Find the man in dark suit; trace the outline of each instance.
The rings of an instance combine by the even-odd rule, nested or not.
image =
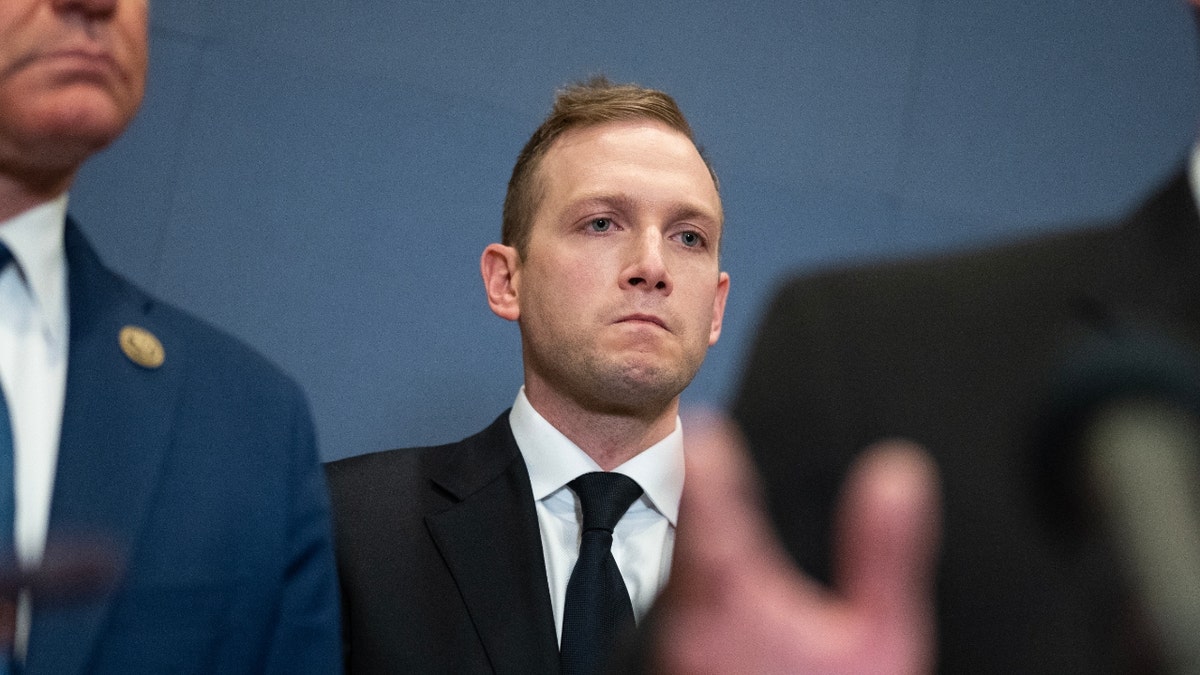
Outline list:
[[[730,278],[718,268],[723,216],[715,179],[674,101],[663,92],[598,79],[560,91],[553,110],[517,158],[504,208],[503,243],[486,247],[480,267],[491,310],[521,327],[525,379],[513,406],[477,435],[445,446],[378,452],[328,464],[344,612],[347,666],[351,673],[433,672],[592,673],[607,656],[617,633],[643,617],[671,573],[672,581],[646,641],[652,649],[644,664],[667,670],[763,665],[790,670],[867,667],[876,672],[920,672],[928,663],[927,580],[937,536],[933,479],[920,455],[905,449],[882,453],[852,503],[851,568],[852,601],[835,602],[784,565],[754,507],[753,491],[728,434],[699,432],[688,445],[717,450],[688,455],[688,492],[683,495],[684,456],[678,397],[719,335]],[[619,590],[613,604],[576,604],[596,530],[611,544],[609,587]],[[613,481],[612,494],[634,487],[608,526],[592,526],[590,486],[597,477]],[[692,514],[675,549],[675,525],[684,509]]]
[[[66,192],[82,162],[120,135],[141,104],[147,64],[147,0],[6,0],[0,6],[0,353],[4,408],[0,409],[0,506],[7,523],[0,528],[0,548],[16,557],[26,576],[5,569],[3,588],[22,586],[0,652],[0,672],[14,663],[25,673],[330,673],[340,668],[338,605],[325,489],[306,403],[297,386],[250,348],[145,293],[104,267],[66,212]]]
[[[828,520],[836,488],[859,447],[882,436],[904,436],[925,445],[937,460],[945,486],[945,531],[938,599],[939,657],[943,673],[1085,673],[1152,672],[1158,659],[1143,609],[1133,601],[1101,529],[1066,520],[1069,487],[1045,480],[1056,449],[1036,445],[1057,378],[1076,346],[1122,334],[1132,326],[1200,347],[1200,226],[1189,176],[1182,171],[1120,224],[1077,230],[982,251],[828,272],[789,281],[778,294],[757,337],[733,411],[767,480],[769,506],[788,548],[804,568],[828,579],[830,562]]]
[[[526,378],[513,406],[481,433],[448,446],[358,456],[329,465],[339,566],[345,606],[347,663],[350,672],[559,672],[560,638],[567,654],[572,610],[567,588],[578,556],[577,477],[611,471],[633,484],[639,494],[611,529],[612,557],[620,572],[625,617],[642,616],[667,577],[683,478],[683,451],[677,399],[719,336],[729,278],[717,265],[723,215],[714,179],[674,101],[660,92],[600,80],[562,91],[551,115],[525,146],[514,169],[504,209],[503,244],[488,245],[481,258],[481,271],[490,307],[500,317],[520,324]]]

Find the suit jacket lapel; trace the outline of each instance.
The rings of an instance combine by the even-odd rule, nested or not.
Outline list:
[[[73,223],[67,221],[66,250],[69,273],[70,336],[66,393],[58,460],[51,507],[49,542],[76,533],[110,547],[118,560],[128,562],[159,478],[186,355],[182,346],[154,322],[149,312],[154,301],[105,269]],[[107,615],[114,595],[112,591],[90,600],[65,606],[36,606],[27,659],[27,673],[75,673],[84,670],[87,657]],[[141,326],[153,332],[165,346],[166,362],[157,369],[143,368],[125,357],[118,343],[118,332],[125,325]]]
[[[495,672],[553,673],[558,671],[558,646],[537,519],[528,473],[508,425],[506,413],[482,433],[474,437],[470,445],[432,473],[438,486],[462,501],[448,510],[426,517],[428,528],[460,590]]]
[[[1126,272],[1118,295],[1120,306],[1134,309],[1129,312],[1160,323],[1188,329],[1200,324],[1200,220],[1186,170],[1180,172],[1123,223],[1118,253],[1127,261]],[[1200,338],[1193,332],[1191,339]]]

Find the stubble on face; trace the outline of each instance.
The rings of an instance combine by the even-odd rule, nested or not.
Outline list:
[[[559,338],[550,344],[539,344],[537,337],[526,341],[524,355],[529,370],[537,373],[556,391],[569,394],[579,407],[605,415],[653,418],[670,408],[698,371],[703,360],[703,353],[690,352],[674,358],[663,358],[661,349],[647,342],[645,350],[626,345],[612,349],[598,334],[576,333],[559,333]],[[523,334],[538,333],[523,326]]]
[[[547,154],[540,169],[545,198],[540,208],[520,267],[521,321],[527,392],[542,387],[572,401],[574,407],[605,415],[653,419],[674,411],[679,395],[697,373],[710,344],[715,298],[723,299],[727,282],[719,270],[716,252],[721,226],[720,202],[707,167],[687,137],[654,123],[616,123],[568,133]],[[683,248],[677,237],[697,229],[707,237],[705,253]],[[612,231],[606,239],[588,236],[586,225],[595,216],[612,220]],[[643,315],[660,323],[626,320],[629,315]],[[629,281],[635,277],[646,277],[640,286]]]

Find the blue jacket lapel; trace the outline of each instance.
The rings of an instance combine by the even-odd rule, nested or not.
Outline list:
[[[104,267],[75,225],[68,220],[65,243],[69,274],[70,335],[66,392],[60,444],[50,517],[50,540],[76,532],[111,545],[118,559],[128,559],[159,479],[164,453],[170,442],[171,422],[177,399],[178,381],[187,349],[153,322],[153,300]],[[104,623],[112,597],[111,592],[92,601],[61,607],[36,605],[25,673],[80,673]],[[165,347],[166,361],[160,368],[147,369],[128,360],[118,344],[118,332],[126,325],[141,326],[157,336]]]

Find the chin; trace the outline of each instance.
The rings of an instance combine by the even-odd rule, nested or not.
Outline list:
[[[97,149],[107,146],[123,133],[128,121],[127,117],[111,110],[79,110],[66,112],[53,120],[46,130],[48,136],[56,136],[64,143],[74,145],[87,146]]]
[[[80,83],[45,99],[33,112],[34,122],[47,137],[55,137],[65,142],[75,138],[75,144],[99,148],[107,145],[120,135],[136,113],[140,97],[88,83]]]
[[[691,380],[694,373],[690,374],[673,369],[666,369],[657,364],[652,365],[640,364],[625,364],[625,366],[605,377],[594,379],[596,392],[606,399],[615,403],[619,402],[635,412],[661,408],[676,399]]]
[[[90,118],[79,118],[75,125],[56,124],[43,127],[37,135],[38,141],[35,145],[40,148],[37,161],[47,169],[59,167],[68,168],[76,168],[91,156],[109,145],[120,135],[124,128],[124,124],[110,120]]]
[[[64,173],[72,173],[91,156],[108,145],[116,136],[103,130],[83,129],[78,128],[44,135],[39,138],[38,149],[32,163],[28,168],[33,171],[49,174]]]

